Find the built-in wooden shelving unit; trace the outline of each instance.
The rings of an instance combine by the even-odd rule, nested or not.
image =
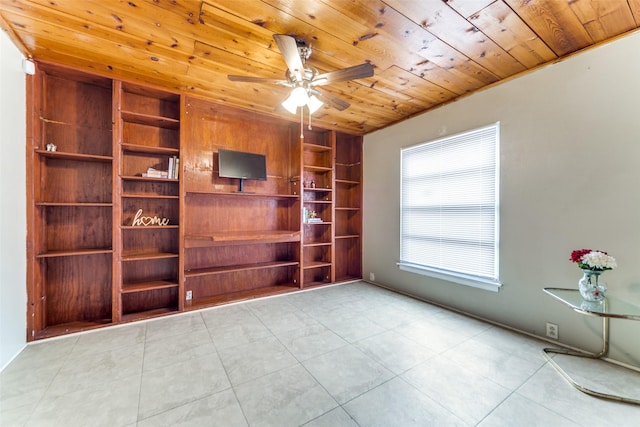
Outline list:
[[[29,182],[29,336],[31,340],[258,297],[279,294],[361,277],[361,138],[323,129],[305,130],[304,139],[299,139],[299,128],[288,122],[164,90],[96,76],[49,64],[38,64],[36,76],[29,78]],[[245,181],[243,193],[237,193],[238,181],[218,176],[218,150],[222,148],[261,154],[267,159],[267,181]],[[144,176],[150,169],[167,170],[169,162],[178,160],[177,174],[161,177]]]

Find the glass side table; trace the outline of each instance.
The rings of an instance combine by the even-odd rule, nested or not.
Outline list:
[[[576,388],[584,393],[602,398],[635,404],[640,405],[640,400],[596,391],[585,387],[575,382],[553,359],[550,355],[551,353],[599,359],[606,357],[609,349],[609,318],[624,319],[640,321],[640,306],[632,304],[609,295],[601,302],[596,303],[584,301],[577,289],[568,289],[547,287],[542,290],[555,299],[568,306],[575,311],[583,314],[602,318],[602,350],[598,353],[575,351],[563,348],[544,348],[543,353],[548,362],[570,383]]]

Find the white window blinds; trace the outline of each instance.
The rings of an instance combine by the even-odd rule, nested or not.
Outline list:
[[[400,265],[434,272],[446,276],[450,275],[488,282],[498,282],[498,166],[499,123],[483,128],[403,149],[401,155],[401,234]]]

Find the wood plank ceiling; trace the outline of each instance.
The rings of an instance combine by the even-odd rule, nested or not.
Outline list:
[[[325,106],[313,115],[314,125],[357,134],[366,134],[430,109],[499,81],[564,57],[572,53],[634,30],[640,26],[640,0],[261,0],[15,0],[0,0],[0,24],[24,54],[38,60],[59,63],[113,77],[146,83],[294,120],[299,118],[275,107],[288,96],[289,87],[228,81],[227,74],[283,79],[286,66],[272,38],[273,33],[293,35],[311,44],[313,51],[308,63],[322,73],[368,62],[375,67],[374,77],[322,86],[322,89],[351,103],[350,109],[339,111]]]

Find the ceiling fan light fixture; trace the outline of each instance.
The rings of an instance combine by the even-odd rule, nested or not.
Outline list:
[[[310,95],[307,105],[311,114],[315,113],[324,103],[314,95]]]
[[[296,114],[298,106],[297,105],[291,94],[288,98],[283,101],[281,105],[288,111],[292,114]]]
[[[293,100],[294,103],[295,101],[296,106],[301,107],[307,104],[309,100],[309,96],[306,89],[304,87],[298,86],[292,90],[291,94],[289,98]]]
[[[306,89],[303,87],[299,86],[294,88],[289,96],[282,104],[283,107],[292,114],[296,113],[298,107],[302,107],[308,104],[310,100],[309,96]]]

